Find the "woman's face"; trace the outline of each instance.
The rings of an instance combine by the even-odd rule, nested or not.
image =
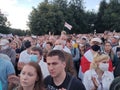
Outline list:
[[[105,51],[111,50],[112,47],[110,43],[105,43]]]
[[[109,64],[109,60],[103,60],[99,62],[98,65],[99,69],[101,69],[104,73],[104,71],[108,71]]]
[[[34,87],[34,85],[37,80],[37,75],[36,70],[33,66],[27,65],[25,66],[24,66],[21,72],[20,77],[20,82],[22,87]]]

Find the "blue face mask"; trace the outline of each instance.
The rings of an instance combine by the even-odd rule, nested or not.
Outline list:
[[[38,56],[36,55],[31,55],[30,60],[30,61],[37,62],[38,60]]]

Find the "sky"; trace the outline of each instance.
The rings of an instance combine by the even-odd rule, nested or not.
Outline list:
[[[0,0],[0,8],[3,13],[7,16],[8,21],[10,21],[12,29],[13,28],[27,30],[25,29],[29,29],[26,24],[27,24],[28,20],[28,17],[31,11],[32,11],[32,7],[37,7],[37,5],[41,2],[45,0]],[[86,10],[90,10],[95,9],[93,10],[97,11],[99,7],[99,4],[101,0],[84,0],[84,5],[86,8]]]

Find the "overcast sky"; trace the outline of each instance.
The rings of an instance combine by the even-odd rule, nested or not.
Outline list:
[[[3,13],[7,16],[8,20],[9,21],[10,21],[12,29],[13,28],[22,29],[26,29],[28,28],[26,24],[26,23],[28,20],[28,16],[30,13],[32,9],[32,7],[35,7],[41,2],[45,0],[0,0],[0,8]],[[94,9],[95,11],[98,10],[99,6],[99,4],[101,0],[84,0],[85,3],[84,4],[86,8],[86,10],[90,10]]]

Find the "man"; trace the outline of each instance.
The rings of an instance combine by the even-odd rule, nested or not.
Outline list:
[[[46,61],[47,61],[48,69],[50,73],[50,74],[49,76],[45,78],[44,83],[45,81],[45,85],[47,89],[48,90],[85,90],[85,88],[81,81],[69,74],[65,72],[66,63],[64,53],[62,51],[58,50],[54,50],[52,51],[49,53],[48,53]]]
[[[31,61],[33,61],[38,63],[41,69],[43,75],[43,79],[44,78],[49,75],[49,73],[46,62],[44,62],[43,57],[43,52],[41,48],[39,47],[34,47],[32,48],[31,49]]]
[[[26,49],[20,53],[19,62],[18,60],[18,65],[17,65],[19,70],[21,70],[26,63],[30,62],[30,51],[31,47],[30,49],[31,45],[31,42],[29,41],[25,41],[25,43],[24,44]]]
[[[55,41],[55,45],[53,49],[54,50],[58,49],[56,50],[62,50],[70,54],[71,54],[71,52],[69,48],[65,45],[66,43],[66,41],[59,39]]]
[[[11,62],[9,57],[8,56],[4,54],[0,54],[0,79],[2,86],[2,90],[8,90],[8,78],[9,78],[16,73],[15,72],[15,71],[13,66]]]
[[[10,47],[10,42],[6,39],[1,39],[0,42],[0,48],[1,46],[0,53],[1,53],[5,54],[9,56],[13,65],[15,66],[16,63],[15,59],[16,61],[16,54],[15,50]]]
[[[66,69],[65,67],[66,72],[68,72],[73,75],[76,76],[77,73],[76,72],[72,58],[72,55],[70,54],[71,52],[69,48],[64,48],[65,45],[63,40],[58,39],[57,41],[56,39],[55,46],[53,49],[54,50],[59,50],[63,51],[64,55],[65,55],[66,63]]]

